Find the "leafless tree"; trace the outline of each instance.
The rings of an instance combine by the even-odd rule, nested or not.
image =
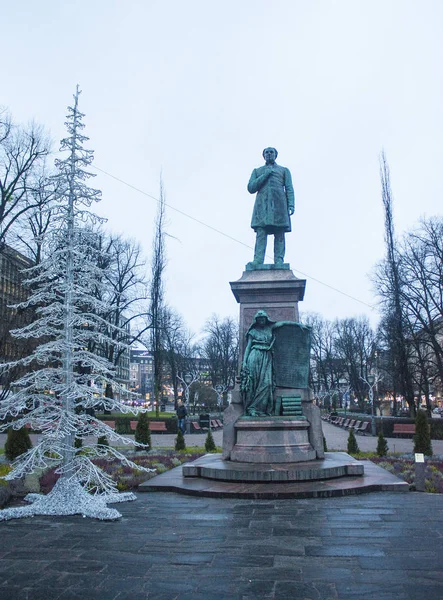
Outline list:
[[[56,209],[55,200],[58,192],[57,183],[50,177],[44,165],[39,174],[35,174],[35,184],[33,188],[29,190],[28,195],[32,202],[33,206],[20,217],[11,228],[11,244],[21,251],[33,261],[35,265],[40,264],[43,257],[44,239],[47,232],[49,231],[53,215]]]
[[[21,217],[31,210],[38,207],[39,200],[32,194],[39,188],[38,169],[50,150],[50,143],[42,127],[32,123],[25,127],[19,126],[14,124],[10,115],[4,110],[0,115],[0,243],[3,242],[11,229]]]
[[[363,408],[366,391],[363,386],[362,382],[362,378],[367,379],[367,375],[371,370],[375,359],[376,343],[375,335],[370,325],[367,317],[363,316],[357,318],[347,318],[336,321],[336,335],[335,348],[337,353],[337,357],[341,358],[346,366],[347,376],[349,384],[355,395],[361,408]]]
[[[153,355],[154,369],[153,377],[154,381],[154,397],[156,405],[156,414],[159,415],[159,406],[162,387],[164,354],[163,349],[163,315],[165,306],[163,277],[166,266],[165,229],[165,196],[163,182],[160,178],[160,194],[154,232],[151,273],[149,315],[150,313],[150,349]]]
[[[304,317],[304,322],[312,327],[311,359],[310,380],[310,386],[315,395],[323,392],[329,396],[333,391],[339,388],[339,383],[346,373],[346,365],[342,358],[337,355],[336,348],[337,330],[336,323],[323,318],[321,315],[314,313],[307,313]]]
[[[195,373],[198,369],[196,363],[196,348],[193,342],[193,336],[186,327],[182,317],[174,310],[170,307],[166,306],[163,311],[163,321],[162,325],[163,337],[164,358],[168,367],[171,384],[173,388],[175,405],[177,404],[179,394],[178,389],[178,380],[183,381],[183,377],[185,373]]]
[[[401,276],[400,261],[394,229],[393,208],[393,201],[390,180],[390,169],[383,151],[380,158],[380,174],[382,190],[382,198],[385,215],[385,232],[386,256],[383,262],[378,265],[375,273],[374,280],[381,303],[386,325],[389,330],[389,349],[392,359],[394,387],[394,398],[398,391],[408,403],[411,413],[415,415],[414,393],[412,375],[409,360],[410,350],[407,337],[405,321],[404,306],[402,299],[403,282]],[[394,401],[394,411],[397,405]]]
[[[421,396],[425,396],[429,414],[431,410],[430,393],[430,385],[435,381],[443,382],[443,218],[422,219],[419,228],[405,235],[400,248],[401,258],[400,265],[402,281],[401,297],[406,319],[408,338],[413,348],[410,358],[410,362],[419,400]]]
[[[204,329],[206,337],[201,346],[202,352],[202,356],[208,360],[209,365],[210,377],[213,385],[221,384],[229,388],[234,385],[237,370],[239,346],[238,341],[238,324],[234,319],[227,317],[222,320],[216,314],[207,320]]]

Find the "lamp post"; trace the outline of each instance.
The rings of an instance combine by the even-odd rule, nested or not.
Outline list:
[[[177,376],[177,377],[181,382],[184,390],[185,396],[185,405],[187,410],[186,425],[186,433],[189,434],[190,432],[190,427],[189,408],[190,410],[189,401],[189,393],[190,387],[193,383],[199,379],[198,374],[186,372],[183,377]]]
[[[375,376],[371,374],[368,375],[369,394],[369,398],[371,405],[371,433],[374,437],[376,434],[375,416],[374,411],[374,393],[373,389],[375,380]]]
[[[219,414],[219,417],[221,417],[222,396],[222,394],[226,391],[226,387],[220,384],[218,384],[213,388],[217,394],[217,402]]]
[[[186,420],[186,433],[189,434],[190,432],[190,427],[189,406],[189,390],[191,383],[192,385],[193,378],[191,374],[189,373],[185,373],[184,377],[185,387],[185,396],[187,413]]]

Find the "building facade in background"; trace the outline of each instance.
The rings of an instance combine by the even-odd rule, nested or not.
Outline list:
[[[153,399],[153,357],[151,352],[143,349],[130,349],[129,380],[129,385],[130,391],[137,394],[138,398],[148,402]]]
[[[24,284],[25,275],[22,270],[33,266],[33,262],[25,256],[8,245],[3,245],[0,249],[0,362],[8,362],[16,360],[23,356],[29,346],[29,341],[13,338],[10,334],[10,330],[25,326],[32,318],[32,311],[12,308],[10,306],[25,301],[29,295],[29,290]]]

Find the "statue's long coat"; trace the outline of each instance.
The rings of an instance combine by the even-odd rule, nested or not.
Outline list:
[[[254,169],[248,184],[248,191],[252,194],[258,192],[256,198],[251,223],[251,227],[255,230],[258,228],[264,228],[268,234],[291,231],[291,224],[288,209],[294,209],[295,199],[290,170],[274,163],[271,174],[267,179],[266,176],[269,166],[265,166]]]

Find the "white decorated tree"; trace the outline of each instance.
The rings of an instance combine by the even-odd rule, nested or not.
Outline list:
[[[117,519],[122,515],[106,504],[136,499],[132,493],[119,494],[113,479],[93,462],[94,458],[117,458],[127,465],[141,469],[114,447],[97,444],[94,439],[104,436],[111,442],[118,442],[122,445],[134,443],[93,416],[99,406],[111,411],[134,412],[131,408],[104,394],[107,385],[114,382],[114,366],[98,351],[92,353],[91,348],[99,349],[105,344],[120,344],[125,335],[111,335],[116,326],[105,320],[110,308],[106,305],[106,294],[97,294],[97,289],[105,285],[106,280],[97,260],[101,245],[94,243],[94,233],[90,226],[99,219],[88,209],[102,194],[85,183],[93,175],[86,170],[93,160],[93,152],[82,147],[88,138],[82,135],[84,115],[78,111],[79,90],[77,85],[73,107],[69,107],[66,125],[69,134],[61,143],[61,151],[67,153],[66,158],[56,160],[58,200],[51,232],[45,238],[45,257],[40,264],[27,270],[27,281],[31,291],[28,301],[18,304],[17,309],[33,308],[37,318],[29,325],[13,332],[17,338],[35,338],[39,342],[34,352],[19,362],[28,372],[15,383],[15,391],[0,403],[0,432],[11,426],[17,429],[27,426],[42,433],[35,446],[17,458],[5,479],[15,479],[40,469],[55,466],[60,476],[49,495],[30,494],[26,497],[30,505],[0,510],[0,520],[37,515],[68,515],[77,514],[102,519]],[[11,363],[3,368],[10,368],[18,364]]]

